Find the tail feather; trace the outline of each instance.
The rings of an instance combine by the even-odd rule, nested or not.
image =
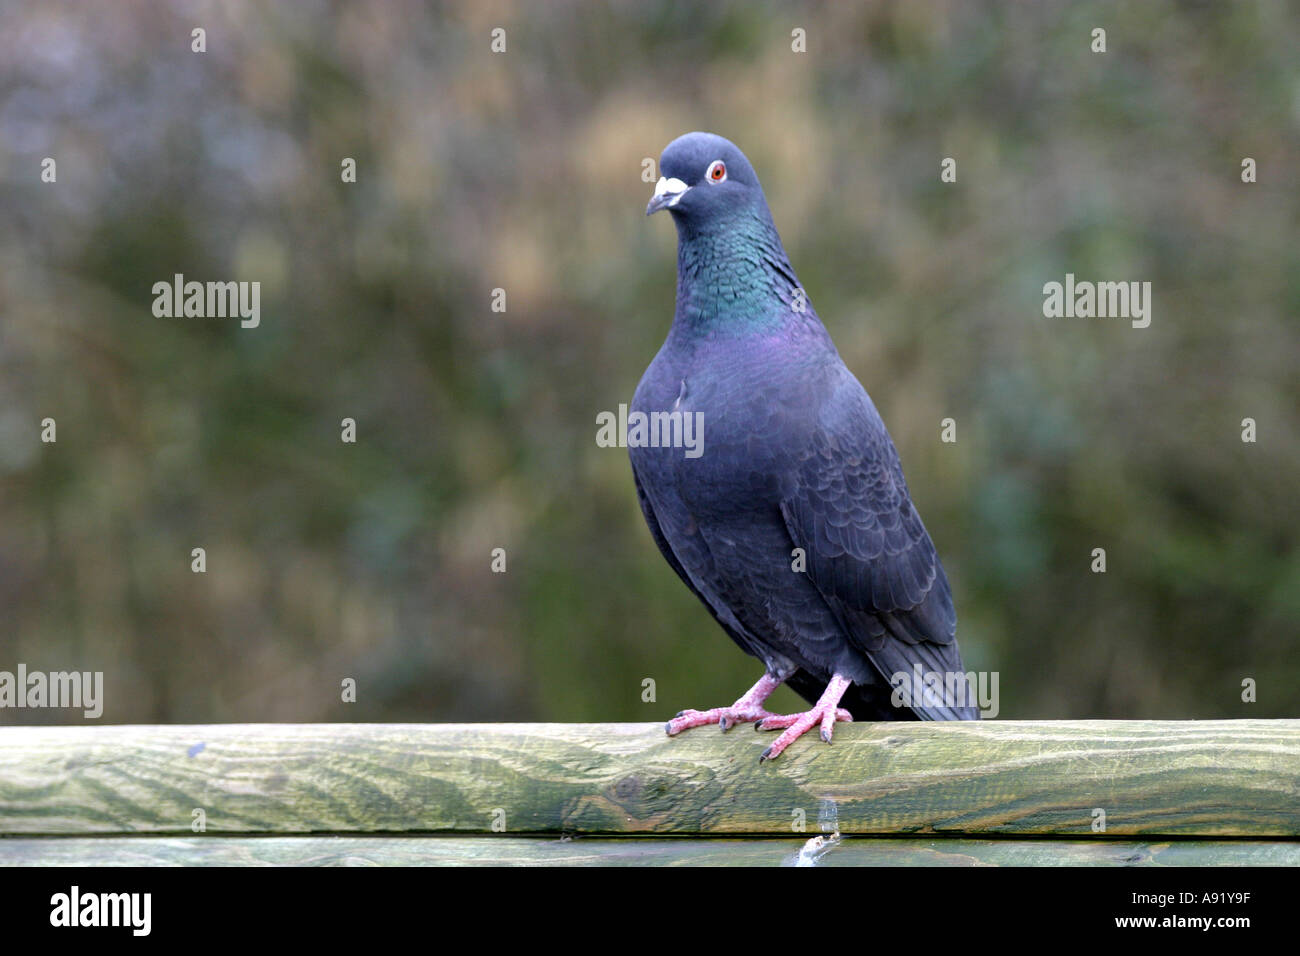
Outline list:
[[[855,683],[850,685],[839,704],[849,711],[857,721],[939,720],[980,720],[979,708],[971,704],[958,706],[924,703],[895,705],[893,701],[894,688],[882,678],[873,674],[876,679],[869,683]],[[785,681],[788,686],[811,704],[817,703],[828,683],[801,670]]]

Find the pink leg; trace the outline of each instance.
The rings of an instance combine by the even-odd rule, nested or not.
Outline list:
[[[820,722],[822,740],[831,743],[833,727],[836,721],[852,721],[852,716],[848,711],[838,707],[839,702],[852,682],[839,674],[835,674],[815,706],[806,713],[763,718],[756,726],[756,730],[768,730],[780,728],[788,728],[760,755],[760,761],[772,759],[778,756],[795,740]]]
[[[686,729],[709,724],[718,724],[723,732],[738,722],[754,721],[777,716],[772,714],[762,706],[765,701],[780,685],[781,681],[767,672],[749,691],[729,707],[720,707],[704,711],[688,710],[682,711],[666,724],[667,735],[674,735]]]

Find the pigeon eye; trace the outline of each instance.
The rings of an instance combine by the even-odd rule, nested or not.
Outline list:
[[[724,162],[720,160],[715,160],[709,167],[706,173],[706,180],[712,183],[720,183],[726,180],[727,176],[726,167]]]

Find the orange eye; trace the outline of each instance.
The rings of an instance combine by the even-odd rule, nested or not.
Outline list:
[[[706,180],[712,183],[720,183],[726,180],[727,176],[726,168],[724,162],[720,160],[715,160],[709,167],[706,173]]]

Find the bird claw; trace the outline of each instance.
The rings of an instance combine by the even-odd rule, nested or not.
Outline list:
[[[832,742],[833,726],[836,721],[852,722],[852,716],[849,711],[843,708],[831,708],[816,707],[804,713],[766,717],[758,721],[755,726],[756,730],[772,730],[784,728],[784,732],[760,755],[760,762],[775,759],[796,739],[815,726],[821,724],[820,737],[827,745]]]
[[[739,702],[728,707],[720,707],[704,711],[684,710],[665,725],[666,733],[671,737],[684,730],[710,724],[717,724],[722,732],[726,732],[737,724],[755,720],[760,721],[775,716],[761,707]]]
[[[807,712],[784,715],[769,715],[759,720],[755,725],[755,730],[766,731],[788,728],[814,714],[818,714],[813,723],[824,719],[824,715],[815,708]],[[852,715],[847,709],[837,708],[835,714],[835,722],[852,722]]]

